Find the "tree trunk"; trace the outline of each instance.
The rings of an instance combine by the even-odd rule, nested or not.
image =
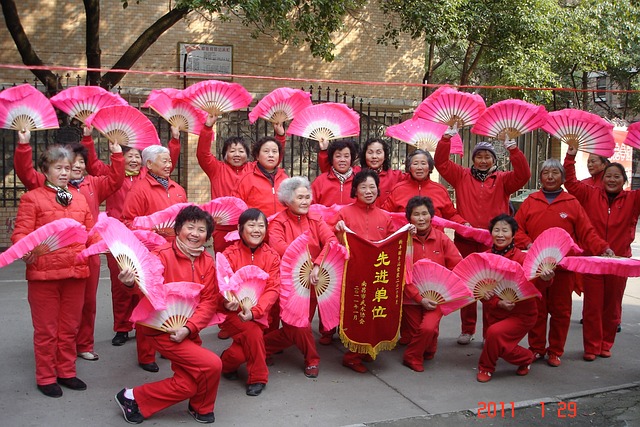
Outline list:
[[[84,0],[86,20],[86,45],[85,49],[87,61],[87,67],[92,68],[101,69],[100,27],[100,0]],[[86,85],[99,85],[101,80],[99,71],[87,71]]]
[[[585,110],[588,108],[589,94],[589,92],[583,90],[582,95],[582,105]],[[588,73],[583,71],[582,76],[582,89],[584,90],[588,89]]]

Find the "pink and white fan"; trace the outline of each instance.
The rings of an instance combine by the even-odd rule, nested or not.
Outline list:
[[[218,252],[215,257],[216,265],[216,276],[219,288],[220,293],[229,301],[233,300],[233,295],[229,292],[232,290],[236,290],[230,288],[231,277],[233,276],[234,272],[230,265],[228,259],[224,256],[222,252]]]
[[[626,137],[623,143],[634,148],[640,149],[640,122],[636,122],[628,126],[627,130],[628,132]]]
[[[255,265],[247,265],[239,269],[231,276],[229,284],[230,292],[239,303],[242,311],[248,311],[253,307],[258,304],[259,299],[263,292],[269,277],[267,273]],[[266,315],[258,319],[253,319],[257,322],[268,327],[268,316]]]
[[[161,89],[152,90],[142,108],[151,108],[167,121],[170,125],[179,129],[179,130],[199,135],[207,118],[207,114],[203,110],[196,108],[184,100],[179,98],[180,91],[176,89],[165,88]]]
[[[102,108],[114,106],[127,106],[128,104],[120,95],[110,92],[99,86],[74,86],[61,91],[50,99],[51,103],[57,108],[73,118],[77,119],[84,123],[87,117],[96,112]]]
[[[449,127],[454,127],[456,124],[458,128],[473,125],[484,111],[486,107],[483,98],[479,95],[465,92],[461,92],[453,88],[446,87],[440,89],[427,98],[419,105],[414,114],[413,118],[419,118],[447,125]]]
[[[309,253],[308,246],[310,239],[309,232],[304,232],[291,243],[283,255],[280,264],[280,276],[281,280],[280,295],[281,318],[287,324],[298,327],[307,327],[309,324],[309,316],[310,298],[312,285],[309,280],[309,276],[313,268],[313,261]]]
[[[149,251],[152,251],[167,242],[162,236],[152,231],[140,229],[138,230],[133,230],[133,234],[142,242]],[[90,257],[90,256],[109,253],[109,249],[108,246],[104,240],[99,240],[99,241],[91,245],[79,253],[77,257],[78,261],[84,261]]]
[[[573,271],[577,273],[603,275],[613,275],[623,277],[640,277],[640,260],[630,258],[618,257],[586,256],[567,256],[560,261],[558,265],[567,270]]]
[[[413,118],[392,126],[387,127],[384,135],[397,139],[415,147],[421,149],[431,152],[434,152],[438,143],[448,128],[446,125],[418,118]],[[451,154],[456,154],[463,155],[464,153],[461,137],[456,134],[451,140]]]
[[[526,278],[520,264],[499,255],[488,253],[472,253],[460,262],[453,271],[467,286],[472,293],[475,299],[483,299],[490,290],[500,298],[507,301],[515,302],[534,297],[541,297],[540,293]]]
[[[253,100],[253,96],[242,86],[236,83],[230,83],[214,80],[207,80],[195,84],[183,90],[180,96],[190,104],[215,116],[232,111],[242,109],[248,107]]]
[[[0,254],[0,268],[6,266],[30,252],[38,256],[44,255],[74,244],[85,244],[88,236],[85,226],[75,220],[68,218],[62,218],[44,225],[26,235],[4,252]]]
[[[135,273],[135,282],[141,291],[149,300],[152,306],[157,309],[165,309],[164,300],[163,276],[164,267],[158,257],[152,254],[148,250],[126,226],[118,220],[102,213],[90,233],[98,233],[106,243],[111,253],[116,260],[121,270],[129,269]]]
[[[508,99],[496,103],[487,108],[478,119],[470,131],[476,134],[483,135],[496,139],[504,141],[506,139],[513,140],[526,133],[531,132],[541,127],[546,123],[548,114],[544,106],[538,106],[519,99]]]
[[[469,239],[487,246],[491,246],[493,242],[491,234],[488,230],[468,226],[436,216],[431,219],[433,225],[437,227],[450,228],[463,237]]]
[[[194,205],[188,202],[186,203],[178,203],[170,206],[162,210],[149,215],[134,218],[132,222],[132,226],[139,229],[152,230],[162,236],[175,236],[175,219],[179,212],[186,207]]]
[[[539,276],[544,270],[554,270],[556,266],[571,250],[579,254],[582,250],[576,245],[567,231],[558,227],[551,227],[540,234],[535,240],[532,245],[528,250],[523,265],[523,269],[528,279],[531,280]]]
[[[430,299],[440,305],[444,315],[451,313],[450,309],[454,307],[446,303],[450,303],[462,299],[466,301],[473,296],[467,287],[453,272],[442,266],[428,259],[422,259],[413,264],[412,282],[417,288],[422,297]],[[415,301],[411,300],[406,302],[408,304],[416,305]]]
[[[237,225],[239,217],[248,207],[246,203],[240,198],[228,196],[219,197],[201,205],[200,208],[211,214],[216,225]]]
[[[162,285],[165,291],[164,302],[164,308],[159,310],[155,309],[151,304],[148,299],[142,299],[133,311],[129,321],[137,323],[165,332],[184,327],[189,319],[194,313],[200,301],[200,292],[205,287],[201,284],[191,282],[170,282]]]
[[[613,133],[613,125],[597,115],[585,111],[574,109],[565,109],[557,111],[550,112],[546,123],[542,127],[545,131],[562,142],[582,151],[600,156],[610,157],[614,154],[615,144]]]
[[[11,129],[19,131],[33,131],[59,128],[59,123],[54,109],[47,97],[28,83],[6,89],[0,92],[0,127],[6,129]]]
[[[320,270],[317,284],[314,289],[318,303],[318,308],[323,327],[327,330],[334,328],[339,324],[340,320],[341,295],[343,282],[343,277],[345,262],[348,258],[348,252],[345,247],[336,242],[329,243],[329,248],[320,265]]]
[[[150,120],[136,108],[129,106],[112,106],[103,108],[86,118],[85,123],[88,126],[92,126],[105,136],[109,141],[134,148],[142,151],[147,147],[153,145],[161,145],[156,129]]]
[[[318,215],[326,222],[330,222],[345,205],[334,204],[328,207],[321,204],[312,204],[309,208],[309,213]]]
[[[273,123],[281,123],[289,120],[293,120],[299,112],[312,105],[311,94],[301,90],[285,87],[276,89],[259,101],[249,114],[249,121],[253,124],[259,117]]]
[[[311,106],[299,112],[290,124],[287,130],[287,135],[296,135],[311,139],[318,141],[322,140],[327,141],[336,139],[356,136],[360,134],[360,119],[359,114],[344,104],[338,103],[324,103]]]

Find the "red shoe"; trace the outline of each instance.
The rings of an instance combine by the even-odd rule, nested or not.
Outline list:
[[[352,361],[346,362],[348,361],[343,361],[343,366],[347,367],[358,373],[365,373],[369,370],[368,369],[365,365],[358,361]]]
[[[225,340],[229,338],[230,338],[230,336],[228,332],[224,330],[220,330],[217,336],[220,339]]]
[[[333,340],[333,334],[326,334],[328,335],[322,334],[318,342],[322,345],[331,345]]]
[[[532,363],[540,360],[544,360],[545,356],[544,354],[537,352],[533,352],[533,361]]]
[[[398,339],[398,344],[401,345],[407,345],[409,344],[411,340],[410,337],[405,336],[401,336],[399,340]]]
[[[367,354],[363,354],[361,359],[362,359],[363,363],[364,362],[370,363],[374,361],[373,357],[371,355]]]
[[[583,360],[590,362],[595,360],[596,359],[596,355],[592,353],[586,353],[586,351],[583,355]]]
[[[424,368],[423,365],[409,362],[405,360],[402,361],[403,365],[406,366],[414,371],[419,372],[424,372]]]
[[[602,350],[600,354],[600,357],[604,358],[608,358],[612,356],[612,354],[610,350]]]
[[[555,367],[559,367],[561,364],[561,360],[559,356],[552,353],[549,353],[548,359],[547,360],[547,364],[550,366]]]
[[[516,371],[516,375],[521,376],[525,376],[529,373],[531,365],[522,365],[518,367]]]
[[[489,382],[491,380],[492,374],[492,373],[485,371],[478,371],[477,377],[477,381],[483,383]]]
[[[307,378],[317,378],[319,374],[319,367],[316,365],[312,365],[310,366],[306,366],[304,370],[304,373]]]

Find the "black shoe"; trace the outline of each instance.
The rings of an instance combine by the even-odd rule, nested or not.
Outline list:
[[[73,390],[77,390],[81,391],[87,389],[87,385],[83,381],[76,377],[68,378],[62,378],[58,377],[57,380],[58,384],[59,384]]]
[[[49,397],[55,398],[59,398],[63,395],[63,391],[57,383],[52,383],[54,384],[42,385],[37,385],[37,388],[45,395]]]
[[[248,384],[247,386],[246,393],[248,396],[256,396],[260,395],[263,390],[265,389],[266,385],[267,384],[261,383],[256,383],[252,384]]]
[[[150,372],[155,373],[159,371],[159,366],[155,363],[157,362],[153,362],[145,364],[143,363],[139,363],[139,366],[144,370]]]
[[[215,417],[214,412],[212,412],[205,414],[201,414],[195,411],[189,403],[188,407],[188,411],[189,413],[197,422],[202,423],[214,423],[215,421]]]
[[[128,332],[116,332],[116,334],[113,338],[112,341],[112,345],[115,346],[121,346],[125,344],[128,341],[129,337]]]
[[[222,373],[222,375],[225,379],[233,381],[237,380],[239,378],[238,373],[238,371],[231,371],[233,372],[226,373]]]
[[[135,400],[124,397],[125,389],[123,389],[115,395],[115,400],[121,409],[123,413],[124,418],[128,423],[135,424],[139,424],[143,422],[144,418],[140,412],[137,404]]]
[[[618,324],[616,332],[619,333],[622,331],[621,324]]]

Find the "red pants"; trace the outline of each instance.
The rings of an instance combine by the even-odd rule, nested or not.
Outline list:
[[[28,297],[34,330],[34,349],[36,373],[36,384],[41,385],[56,383],[57,377],[66,378],[76,377],[76,339],[81,318],[86,279],[72,279],[44,281],[28,281]]]
[[[90,272],[90,276],[87,280],[84,297],[84,302],[82,310],[82,316],[76,342],[77,349],[77,353],[86,352],[92,352],[94,349],[94,338],[96,311],[96,299],[97,291],[100,275],[100,261],[99,254],[88,258],[88,264]]]
[[[617,331],[617,327],[620,322],[622,309],[622,301],[626,285],[627,278],[610,275],[590,275],[584,275],[583,336],[584,352],[598,355],[603,351],[609,351],[613,346]]]
[[[140,299],[139,294],[133,289],[127,287],[117,279],[120,270],[115,259],[111,254],[106,254],[107,261],[110,272],[112,300],[112,306],[114,322],[113,328],[115,332],[130,332],[133,328],[133,323],[129,320],[134,309]]]
[[[472,335],[476,333],[477,313],[477,303],[475,302],[460,309],[461,327],[461,333]],[[460,252],[463,258],[473,253],[480,252],[485,252],[488,248],[488,247],[476,242],[460,238],[460,237],[456,235],[454,241],[455,245]],[[487,329],[483,326],[483,338]],[[483,314],[483,322],[486,322],[486,318]]]
[[[436,354],[437,349],[437,342],[439,334],[439,326],[443,315],[439,306],[435,310],[429,311],[425,310],[422,306],[412,305],[403,305],[403,318],[406,319],[410,340],[404,353],[403,359],[408,363],[421,365],[424,361],[424,353]]]
[[[243,322],[236,313],[228,313],[224,322],[220,325],[221,329],[229,334],[233,341],[230,347],[223,352],[222,356],[223,372],[229,373],[237,370],[241,364],[246,362],[248,374],[247,384],[262,383],[266,384],[268,381],[268,369],[266,363],[266,354],[263,329],[261,325],[254,321]]]
[[[316,311],[317,305],[317,299],[314,292],[311,292],[310,303],[309,322],[312,322]],[[319,327],[319,331],[321,335],[329,335],[331,336],[336,333],[337,327],[327,330],[323,325],[322,318],[318,309]]]
[[[533,359],[533,355],[532,351],[519,345],[519,343],[534,325],[536,318],[534,315],[525,317],[509,317],[499,321],[489,326],[487,330],[482,352],[479,360],[478,369],[484,371],[493,373],[499,357],[503,358],[506,361],[517,366],[530,364]]]
[[[153,342],[150,338],[151,335],[157,335],[164,334],[163,332],[149,328],[140,325],[136,325],[136,344],[138,363],[141,364],[149,364],[155,362],[156,347]],[[139,329],[148,329],[147,333],[138,333]]]
[[[320,359],[312,332],[311,327],[301,328],[289,325],[283,322],[281,328],[275,331],[270,332],[264,336],[266,354],[271,355],[283,350],[293,345],[297,347],[304,356],[305,366],[319,365]]]
[[[554,278],[550,286],[546,286],[544,282],[539,280],[537,286],[542,295],[542,299],[536,299],[538,306],[538,317],[535,325],[531,330],[528,337],[529,347],[532,351],[543,355],[548,352],[561,357],[564,352],[564,347],[569,330],[572,305],[571,295],[574,288],[575,276],[572,272],[556,269]],[[550,314],[549,324],[548,347],[547,349],[547,319]]]
[[[163,333],[159,335],[154,332],[146,337],[156,351],[160,351],[165,357],[171,361],[171,368],[174,372],[173,377],[134,388],[134,396],[142,415],[146,418],[161,410],[188,398],[190,406],[197,412],[203,414],[213,412],[222,369],[222,364],[220,359],[215,353],[202,347],[199,343],[188,338],[179,343],[174,342],[169,339],[169,334]],[[144,335],[150,328],[140,327],[136,330],[138,335]]]

